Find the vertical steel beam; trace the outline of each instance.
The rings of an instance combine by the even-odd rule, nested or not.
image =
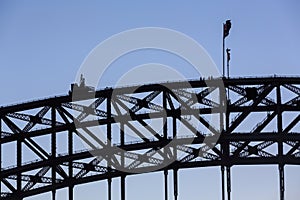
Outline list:
[[[68,191],[69,193],[69,200],[73,200],[74,196],[73,198],[74,193],[73,195],[74,186],[73,181],[74,181],[73,178],[73,170],[72,161],[69,161],[69,178],[70,183]],[[68,150],[70,157],[73,153],[73,134],[71,130],[69,130],[68,133]]]
[[[284,200],[285,187],[284,172],[284,165],[279,165],[279,169],[280,185],[280,200]]]
[[[17,139],[17,167],[20,168],[22,164],[22,134],[24,133],[20,132],[18,134],[19,137]],[[19,200],[23,199],[22,198],[21,195],[22,190],[22,186],[21,177],[22,173],[20,172],[18,172],[17,175],[17,195]]]
[[[111,109],[111,96],[108,96],[107,99],[107,117],[108,121],[107,126],[107,145],[109,149],[112,145],[112,131],[111,120],[109,119],[113,118],[111,116],[112,107]],[[108,183],[108,200],[111,200],[112,196],[111,182],[112,182],[111,178],[109,178],[107,179]],[[107,166],[109,170],[109,174],[112,166],[111,161],[112,158],[110,152],[109,153],[107,162]]]
[[[124,146],[125,142],[125,127],[123,122],[120,122],[120,140],[121,148]],[[125,162],[124,151],[122,151],[121,154],[121,167],[124,168],[125,168]]]
[[[108,118],[107,127],[107,145],[110,146],[111,146],[112,140],[111,124],[111,119],[110,121],[111,117],[111,97],[107,97],[107,120]],[[111,159],[110,157],[109,160]]]
[[[177,200],[178,196],[178,177],[177,175],[178,169],[175,168],[173,171],[174,193],[174,199]],[[173,138],[175,138],[177,134],[177,124],[176,117],[173,117]],[[177,145],[175,141],[174,152],[173,151],[174,156],[174,162],[178,161],[177,160]]]
[[[69,200],[73,200],[74,198],[74,196],[73,191],[74,187],[75,186],[71,185],[70,184],[68,192],[69,194],[68,193],[69,199]]]
[[[230,200],[231,198],[231,167],[230,158],[230,146],[229,141],[226,141],[225,145],[224,146],[223,156],[225,159],[226,168],[227,188],[227,200]],[[229,128],[230,114],[229,105],[230,101],[229,92],[229,86],[227,86],[228,95],[226,99],[226,91],[224,90],[225,91],[220,93],[222,94],[220,95],[223,100],[221,101],[223,101],[222,105],[225,106],[221,109],[224,111],[226,104],[225,127],[225,135],[229,135]],[[224,127],[224,122],[222,122],[222,127]],[[221,92],[221,89],[220,90]],[[225,185],[224,186],[225,188]]]
[[[125,143],[125,135],[124,134],[125,130],[124,129],[125,127],[123,122],[120,122],[120,143],[122,147]]]
[[[53,163],[52,166],[52,196],[52,200],[55,200],[56,198],[55,179],[56,181],[56,164],[54,163],[56,156],[56,133],[54,130],[51,134],[51,158]],[[52,128],[55,128],[56,122],[56,111],[55,107],[52,107],[51,110],[51,116]]]
[[[231,168],[230,167],[226,167],[227,177],[227,199],[230,200],[231,198]]]
[[[112,200],[112,186],[111,188],[112,183],[112,179],[110,178],[107,179],[108,183],[108,200]]]
[[[175,169],[173,170],[173,174],[174,190],[174,199],[177,200],[178,194],[177,177],[177,170],[179,169]],[[177,138],[176,139],[177,131],[177,121],[175,115],[173,118],[173,137],[176,141]],[[174,160],[172,161],[176,162],[177,160],[177,145],[175,141],[175,143],[173,149]]]
[[[107,97],[107,121],[108,119],[107,126],[107,147],[108,151],[106,152],[109,153],[105,156],[107,156],[107,166],[109,170],[111,167],[111,159],[112,159],[111,155],[112,155],[110,151],[112,144],[112,133],[111,116],[111,97]]]
[[[165,194],[165,200],[168,200],[168,170],[166,170],[168,169],[164,170],[164,180]]]
[[[74,195],[73,192],[74,186],[72,185],[70,185],[68,191],[69,195],[68,193],[69,199],[69,200],[73,200],[74,199]]]
[[[124,129],[125,127],[123,122],[120,122],[120,136],[121,146],[123,147],[125,143],[125,129]],[[125,200],[125,177],[126,177],[125,175],[121,175],[121,200]],[[121,159],[121,167],[125,168],[125,162],[124,153],[122,150]]]
[[[174,139],[172,140],[176,139],[177,131],[177,121],[175,116],[173,116],[173,124],[172,122],[173,128],[173,137]],[[178,160],[177,159],[177,146],[176,141],[173,148],[174,161]]]
[[[167,125],[167,96],[166,91],[163,91],[163,107],[165,112],[165,116],[163,118],[163,136],[166,141],[167,139],[168,134]],[[168,169],[164,170],[164,182],[165,196],[165,200],[168,200],[168,170],[166,170]],[[166,159],[168,159],[167,156],[167,152],[165,152],[166,156],[165,160]],[[167,151],[166,147],[165,150],[166,151]]]
[[[225,200],[225,175],[224,171],[225,171],[223,164],[221,167],[221,171],[222,185],[222,200]]]
[[[178,169],[175,168],[173,171],[173,175],[174,185],[174,200],[178,200]]]
[[[125,188],[126,190],[125,185],[125,180],[126,176],[125,175],[121,175],[121,200],[125,200]]]
[[[167,98],[166,91],[161,92],[163,93],[163,107],[165,112],[163,118],[163,129],[164,139],[167,139],[168,132],[167,129]]]
[[[280,200],[284,200],[285,187],[284,180],[284,172],[283,153],[283,140],[280,138],[278,141],[278,151],[279,165],[279,169],[280,193]],[[277,100],[277,127],[279,136],[284,134],[283,131],[282,113],[281,106],[281,96],[280,85],[278,84],[276,88]]]
[[[226,130],[227,131],[229,127],[229,112],[227,108],[226,112],[225,114],[224,112],[224,108],[226,100],[226,94],[223,94],[227,91],[222,91],[222,90],[221,86],[219,89],[220,103],[221,108],[220,111],[220,134],[222,135],[227,134]],[[221,165],[221,178],[222,196],[222,200],[225,200],[225,167],[227,159],[226,154],[227,144],[224,142],[222,142],[221,145],[221,153],[222,151],[221,160],[222,158]],[[225,121],[226,125],[226,129],[224,131],[224,115],[226,114]],[[227,99],[227,103],[229,102]],[[224,74],[223,75],[224,77]]]
[[[277,97],[277,124],[278,134],[281,135],[283,134],[282,129],[283,131],[282,125],[283,127],[282,122],[282,117],[281,102],[281,98],[280,85],[277,85],[276,89]],[[283,153],[283,142],[281,138],[278,142],[278,152],[279,160],[282,161]]]

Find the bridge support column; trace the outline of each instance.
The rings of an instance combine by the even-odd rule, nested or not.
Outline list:
[[[279,173],[280,189],[280,200],[284,200],[285,188],[284,173],[284,165],[279,165]]]
[[[108,200],[112,200],[112,187],[111,189],[112,179],[110,178],[106,179],[108,180]]]
[[[121,200],[125,200],[125,180],[126,176],[125,175],[121,175]]]
[[[222,189],[222,200],[225,200],[225,175],[224,171],[225,171],[223,164],[221,167],[221,172],[222,186],[221,185]]]
[[[174,172],[174,178],[173,176],[174,182],[174,200],[177,200],[178,198],[178,169],[174,169],[173,174]]]
[[[74,199],[74,195],[73,191],[74,193],[73,177],[73,170],[72,161],[69,161],[69,177],[71,184],[68,189],[68,192],[69,200],[73,200]],[[68,133],[68,149],[69,155],[72,155],[73,153],[73,135],[72,131],[69,130]]]
[[[21,138],[18,138],[17,141],[17,167],[20,168],[22,163],[22,145]],[[19,197],[17,198],[20,200],[22,200],[21,193],[22,195],[22,189],[21,174],[22,176],[21,172],[18,172],[17,175],[17,193]],[[23,133],[18,133],[21,134]]]
[[[276,87],[277,99],[277,109],[276,107],[277,113],[277,125],[278,133],[282,135],[284,134],[283,132],[283,128],[282,111],[282,107],[281,109],[282,103],[281,96],[280,85],[277,85]],[[284,182],[284,164],[282,163],[279,164],[279,169],[280,193],[280,200],[284,200],[285,187]],[[281,163],[283,159],[283,142],[281,138],[278,142],[278,157],[280,161]]]
[[[73,200],[74,199],[73,192],[74,186],[69,186],[68,192],[69,194],[68,193],[69,199],[69,200]]]
[[[56,190],[53,189],[52,192],[52,200],[55,200],[56,198]]]
[[[230,200],[231,198],[231,168],[230,167],[226,167],[227,177],[227,196],[228,194],[227,199]]]
[[[55,160],[56,156],[56,133],[54,130],[51,134],[51,156],[53,161]],[[52,188],[53,186],[52,193],[52,200],[55,200],[56,198],[55,179],[56,181],[56,165],[54,164],[52,164],[52,176],[51,174],[52,180]],[[55,128],[56,124],[56,110],[54,106],[53,108],[52,106],[51,111],[52,128]]]
[[[168,170],[164,170],[164,180],[165,194],[165,200],[168,200]]]

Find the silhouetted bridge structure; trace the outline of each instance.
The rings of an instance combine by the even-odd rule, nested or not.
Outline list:
[[[178,82],[145,85],[138,87],[109,88],[97,91],[92,96],[87,92],[81,96],[67,95],[2,107],[0,109],[1,151],[1,199],[19,199],[51,191],[54,200],[58,189],[69,187],[69,199],[73,200],[73,189],[77,185],[106,179],[108,186],[108,200],[112,198],[112,180],[120,177],[121,199],[125,200],[126,177],[136,173],[144,173],[154,171],[164,171],[165,183],[165,199],[168,200],[168,172],[174,172],[174,199],[178,199],[178,185],[177,174],[179,169],[210,166],[221,166],[222,199],[231,199],[231,167],[235,165],[264,165],[269,164],[278,165],[279,171],[280,199],[284,200],[284,165],[300,165],[300,77],[265,77],[261,78],[214,78],[189,81],[188,83]],[[214,94],[220,98],[213,98]],[[219,85],[222,80],[223,87]]]

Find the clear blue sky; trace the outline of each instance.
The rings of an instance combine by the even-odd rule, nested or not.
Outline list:
[[[299,56],[300,36],[300,2],[296,0],[281,1],[277,0],[249,1],[228,0],[224,1],[161,1],[157,0],[149,1],[97,1],[46,1],[30,0],[24,1],[0,0],[0,68],[1,75],[0,84],[1,92],[0,105],[5,105],[13,103],[67,93],[70,83],[74,81],[78,69],[86,56],[99,43],[112,35],[128,29],[151,26],[169,28],[182,32],[193,38],[203,46],[213,59],[221,72],[222,54],[222,23],[227,19],[232,19],[232,28],[226,44],[232,49],[231,59],[231,76],[300,75],[300,61]],[[257,199],[272,200],[278,198],[278,173],[276,165],[262,167],[233,167],[233,199]],[[180,171],[180,194],[179,199],[220,199],[220,178],[218,168],[201,169],[186,170]],[[163,199],[163,181],[161,172],[150,175],[141,175],[128,178],[128,199]],[[96,183],[76,187],[75,194],[77,200],[85,198],[90,200],[102,199],[106,194],[106,183]],[[287,200],[295,200],[299,197],[300,167],[287,167],[286,182]],[[58,199],[65,199],[65,190],[58,193]],[[185,71],[176,65],[178,71]],[[114,190],[118,191],[116,180]],[[191,73],[189,78],[196,78]],[[49,193],[44,196],[50,199]],[[154,61],[158,62],[159,55]],[[40,197],[28,199],[40,199]]]

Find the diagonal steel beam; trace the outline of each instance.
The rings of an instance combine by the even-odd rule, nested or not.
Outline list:
[[[251,106],[246,110],[236,117],[231,125],[230,124],[228,131],[227,129],[227,133],[231,133],[246,117],[250,114],[254,107],[256,107],[266,95],[268,95],[274,87],[273,85],[266,85],[263,91],[259,94],[258,98],[256,98]]]
[[[133,106],[130,110],[132,111],[130,112],[134,112],[134,113],[138,111],[144,107],[149,108],[149,103],[162,92],[160,91],[155,91],[151,93],[142,99],[140,100],[142,101],[137,101],[137,104]]]
[[[31,189],[34,185],[38,183],[41,178],[50,170],[50,166],[45,166],[47,167],[44,167],[38,172],[36,174],[33,178],[31,178],[23,188],[22,191],[27,191]]]
[[[48,112],[50,108],[49,106],[46,106],[38,112],[35,117],[40,118],[41,118]],[[37,123],[35,122],[31,122],[29,123],[24,127],[23,131],[28,132],[31,128],[32,130],[32,127]]]
[[[259,123],[251,132],[250,130],[250,133],[255,134],[261,132],[263,128],[265,128],[271,121],[276,115],[277,113],[275,110],[272,114],[268,115],[267,116],[263,121],[264,122]],[[249,145],[250,141],[246,141],[248,142],[244,142],[241,146],[237,148],[235,152],[233,152],[233,157],[237,157],[243,149]]]
[[[92,167],[86,168],[83,167],[74,177],[77,179],[82,177],[84,176],[92,170]],[[97,157],[95,158],[91,161],[88,163],[88,165],[95,166],[99,164],[103,159],[103,157]]]
[[[2,178],[1,181],[9,190],[11,190],[12,193],[16,192],[16,188],[9,183],[5,178]]]

